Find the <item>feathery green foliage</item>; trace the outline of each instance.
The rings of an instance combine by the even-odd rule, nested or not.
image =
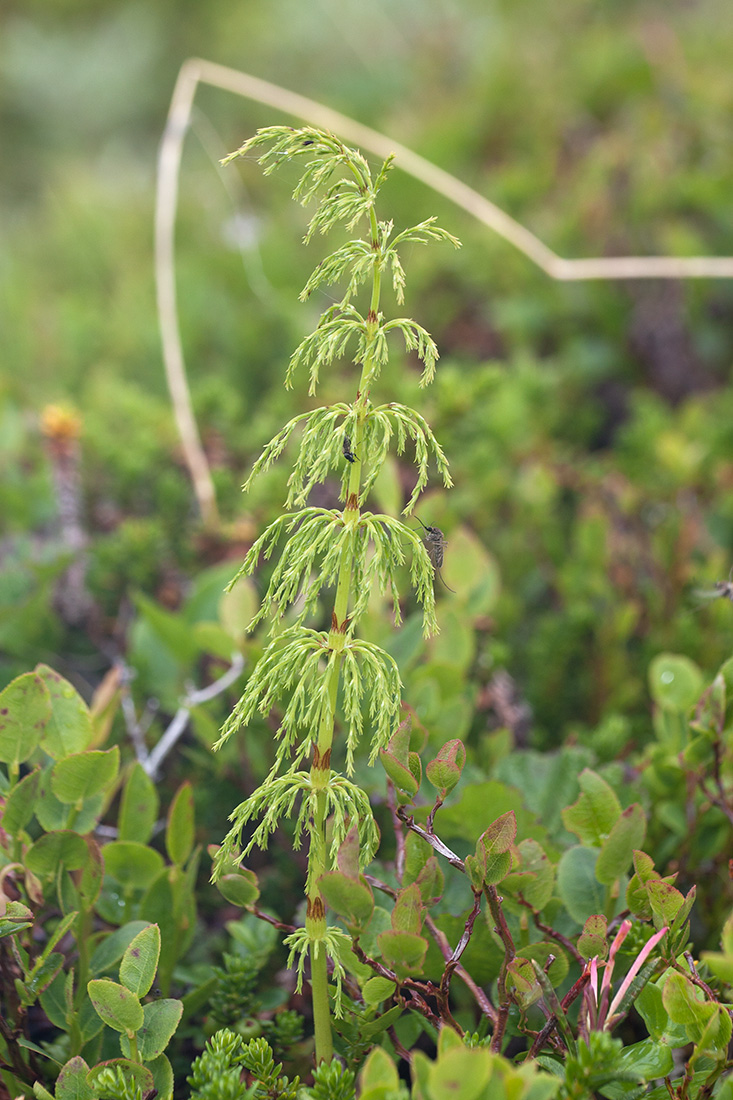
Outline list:
[[[393,223],[378,221],[374,203],[392,164],[389,157],[374,178],[364,157],[329,134],[314,129],[277,126],[261,130],[223,163],[263,148],[259,160],[267,174],[286,161],[306,161],[293,197],[303,204],[318,201],[304,240],[343,224],[347,231],[366,221],[365,237],[347,241],[319,264],[300,294],[305,301],[320,287],[346,283],[342,299],[324,311],[316,327],[291,356],[284,383],[289,386],[297,369],[309,371],[309,394],[315,394],[322,370],[351,355],[361,373],[354,399],[297,415],[266,445],[246,485],[280,458],[296,432],[300,432],[299,448],[288,483],[287,509],[253,544],[232,584],[251,574],[281,546],[251,628],[267,618],[276,631],[251,675],[245,691],[223,728],[217,748],[256,716],[281,706],[273,767],[262,785],[231,814],[232,826],[214,862],[215,879],[237,856],[245,827],[257,818],[259,822],[243,845],[245,856],[254,846],[265,847],[280,821],[295,815],[294,846],[309,836],[306,925],[289,936],[290,966],[297,960],[299,987],[310,952],[318,1061],[331,1059],[326,957],[332,961],[335,1015],[341,1016],[342,954],[349,937],[327,924],[318,879],[336,866],[336,857],[350,827],[357,825],[362,867],[375,853],[379,837],[366,793],[332,767],[332,749],[342,749],[346,775],[353,775],[355,755],[368,730],[370,764],[385,749],[399,724],[403,689],[393,657],[356,634],[374,589],[391,595],[395,623],[400,624],[405,570],[423,612],[424,635],[436,632],[433,565],[421,537],[399,518],[363,510],[393,443],[401,456],[412,442],[417,476],[403,513],[409,515],[428,481],[432,462],[445,487],[452,485],[445,456],[423,416],[401,404],[373,405],[370,392],[389,361],[391,335],[401,335],[406,352],[415,352],[423,365],[421,386],[433,381],[438,352],[429,332],[410,318],[386,319],[380,308],[381,277],[388,275],[398,303],[403,302],[405,277],[399,249],[408,244],[458,240],[436,226],[432,218],[393,236]],[[308,506],[310,491],[341,466],[340,509]],[[322,607],[324,590],[336,586],[329,632],[310,625]],[[360,311],[351,301],[370,282],[369,307]],[[284,631],[276,625],[287,612],[292,621]],[[326,818],[331,818],[331,844],[326,845]],[[340,701],[344,729],[337,730]],[[300,769],[310,755],[310,773]]]

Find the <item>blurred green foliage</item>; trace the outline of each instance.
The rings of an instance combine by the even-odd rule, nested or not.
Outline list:
[[[179,64],[192,53],[244,69],[334,105],[413,147],[489,196],[564,255],[733,253],[730,212],[733,171],[726,140],[733,96],[729,75],[733,28],[724,0],[685,4],[567,2],[555,11],[532,0],[355,4],[324,0],[315,7],[259,0],[244,5],[8,0],[4,7],[0,129],[7,149],[0,222],[10,246],[0,259],[0,314],[6,353],[0,388],[3,586],[0,607],[3,681],[41,654],[89,657],[134,588],[176,607],[196,571],[240,550],[200,538],[165,387],[155,318],[151,235],[155,152]],[[413,252],[408,309],[425,318],[444,356],[426,414],[446,446],[458,488],[422,511],[447,532],[446,575],[452,582],[455,532],[472,531],[488,551],[497,590],[490,611],[476,617],[463,673],[462,720],[478,732],[502,722],[479,703],[496,669],[507,669],[534,713],[530,737],[536,746],[606,738],[611,756],[625,736],[647,737],[646,668],[659,649],[680,651],[712,668],[730,652],[728,604],[699,609],[690,590],[727,576],[733,533],[729,368],[733,343],[733,289],[728,282],[554,284],[501,241],[399,171],[391,176],[387,196],[397,224],[434,213],[465,242],[460,254]],[[252,514],[238,535],[244,542],[279,510],[283,483],[274,472],[243,503],[237,491],[262,443],[305,400],[301,389],[282,393],[283,360],[313,319],[295,300],[320,244],[305,254],[296,241],[304,216],[246,166],[223,187],[213,162],[274,115],[269,109],[202,87],[182,165],[177,271],[183,336],[197,416],[226,519]],[[51,601],[65,558],[53,539],[57,507],[48,454],[36,427],[41,407],[59,399],[72,402],[82,416],[81,466],[89,589],[102,617],[94,642],[58,620]],[[388,382],[393,397],[410,403],[417,377],[410,363]]]

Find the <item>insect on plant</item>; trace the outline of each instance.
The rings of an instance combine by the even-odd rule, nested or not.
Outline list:
[[[720,598],[725,598],[733,602],[733,568],[731,568],[728,580],[715,582],[712,589],[699,589],[695,590],[695,595],[699,598],[705,600],[710,600]]]
[[[343,454],[347,461],[352,464],[356,461],[356,456],[352,450],[352,442],[350,436],[346,435],[345,434],[343,442]]]
[[[455,592],[445,581],[442,575],[442,567],[444,559],[444,550],[446,543],[442,530],[434,526],[427,526],[416,516],[426,532],[424,539],[424,543],[429,557],[435,571],[441,582],[448,591]]]

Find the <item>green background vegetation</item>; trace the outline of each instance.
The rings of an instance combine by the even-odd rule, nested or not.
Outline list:
[[[488,195],[562,254],[733,254],[730,211],[733,171],[727,138],[733,95],[729,74],[733,21],[723,0],[690,4],[500,2],[296,3],[5,3],[1,68],[5,161],[2,228],[9,245],[0,261],[5,358],[0,393],[3,559],[1,634],[4,680],[38,658],[65,663],[83,690],[93,688],[122,606],[137,589],[175,608],[190,592],[190,578],[231,556],[233,569],[250,537],[280,509],[283,482],[275,475],[243,502],[238,489],[261,445],[305,397],[281,390],[286,358],[324,303],[300,306],[295,299],[321,244],[304,251],[297,242],[306,216],[251,166],[228,170],[228,194],[212,163],[275,113],[214,89],[201,89],[182,168],[178,277],[183,334],[196,410],[227,520],[239,520],[240,543],[201,539],[165,389],[157,332],[152,275],[152,210],[156,148],[179,63],[195,54],[252,72],[323,101],[399,139]],[[442,352],[438,381],[424,408],[451,461],[457,489],[424,502],[423,516],[446,530],[449,580],[452,533],[467,527],[488,550],[494,587],[460,677],[475,733],[501,722],[480,706],[481,688],[498,668],[507,668],[533,711],[529,743],[541,747],[591,735],[613,755],[629,735],[648,736],[648,661],[660,650],[682,651],[711,669],[731,650],[730,607],[722,601],[701,610],[690,589],[727,576],[733,532],[733,398],[727,384],[733,343],[733,286],[727,281],[556,284],[463,213],[396,170],[385,193],[398,226],[433,213],[465,242],[462,251],[416,249],[410,259],[407,309],[431,330]],[[88,581],[98,609],[94,631],[67,628],[52,611],[54,494],[37,416],[47,402],[70,402],[82,415],[83,492],[91,547]],[[418,374],[410,361],[387,382],[393,396],[411,402]],[[325,400],[341,396],[338,382],[326,382]],[[142,676],[141,692],[162,693]]]

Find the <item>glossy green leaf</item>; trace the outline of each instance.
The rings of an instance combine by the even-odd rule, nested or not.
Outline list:
[[[605,885],[612,885],[627,871],[632,862],[634,850],[639,849],[646,835],[646,816],[641,806],[637,802],[623,811],[612,827],[611,831],[603,843],[597,860],[595,873],[598,881]]]
[[[26,673],[11,681],[0,694],[0,761],[9,765],[12,770],[17,772],[19,765],[30,758],[43,736],[51,713],[51,700],[44,681],[37,673]]]
[[[190,855],[193,848],[194,838],[194,814],[193,791],[191,783],[186,781],[178,789],[171,804],[168,814],[165,839],[166,847],[170,860],[178,866],[183,866]]]
[[[247,909],[256,904],[260,894],[257,877],[253,871],[243,868],[236,872],[220,877],[215,884],[218,890],[227,901],[240,908]]]
[[[618,1055],[615,1063],[622,1071],[630,1069],[636,1072],[646,1081],[662,1078],[671,1072],[674,1066],[674,1059],[669,1044],[647,1039],[625,1047]]]
[[[124,986],[116,982],[104,978],[91,980],[87,986],[89,996],[95,1010],[103,1022],[115,1030],[123,1033],[136,1033],[143,1024],[143,1008],[137,996]]]
[[[118,841],[132,841],[144,844],[150,839],[157,818],[159,806],[159,798],[155,785],[140,762],[136,762],[131,770],[123,791],[118,822]]]
[[[58,761],[52,771],[51,784],[53,793],[60,802],[75,805],[103,791],[113,783],[119,769],[119,747],[115,746],[109,750],[88,750],[84,752],[71,754]]]
[[[33,771],[20,780],[12,790],[6,800],[2,816],[2,828],[9,836],[16,837],[32,818],[34,811],[39,789],[41,774],[40,768],[35,767]]]
[[[74,687],[57,672],[45,665],[39,664],[35,671],[42,677],[49,693],[51,702],[51,712],[42,741],[43,750],[55,760],[59,760],[70,754],[81,752],[89,746],[93,737],[93,731],[89,709]]]
[[[581,794],[576,802],[562,811],[562,819],[566,829],[576,834],[582,843],[590,847],[602,845],[621,814],[621,806],[613,790],[603,778],[587,767],[580,773],[579,780]]]
[[[698,701],[703,689],[704,681],[699,667],[687,657],[673,654],[663,653],[653,659],[649,668],[649,680],[650,690],[655,703],[667,710],[685,713]]]
[[[105,871],[123,885],[142,889],[148,887],[160,872],[164,865],[164,860],[158,851],[141,844],[129,841],[114,841],[104,846],[103,851]]]
[[[149,991],[153,983],[159,959],[161,943],[160,931],[157,925],[151,924],[139,932],[125,950],[119,969],[119,979],[122,984],[139,998],[144,997]]]

